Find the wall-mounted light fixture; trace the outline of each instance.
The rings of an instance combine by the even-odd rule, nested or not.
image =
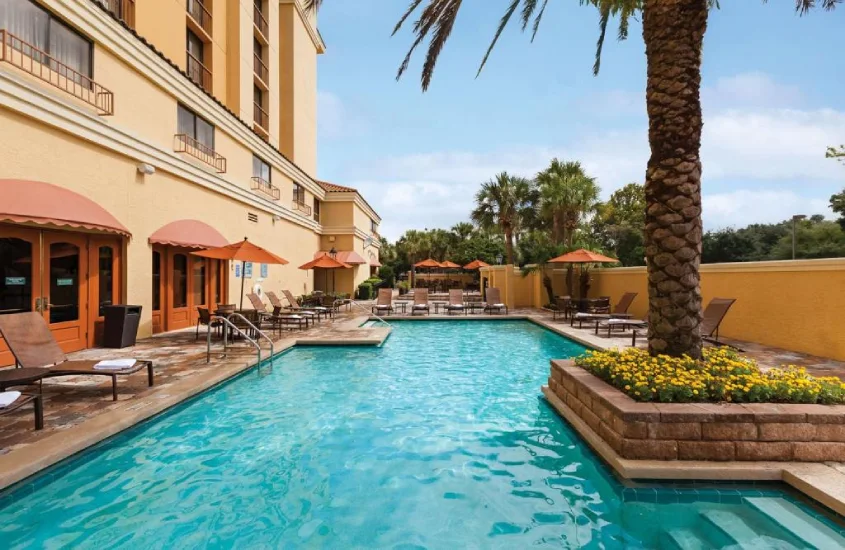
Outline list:
[[[153,175],[156,171],[155,167],[147,163],[141,163],[137,165],[137,171],[142,174],[147,175]]]

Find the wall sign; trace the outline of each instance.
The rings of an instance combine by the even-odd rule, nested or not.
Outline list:
[[[73,286],[74,282],[74,278],[57,278],[56,281],[56,286]]]
[[[19,286],[26,285],[26,277],[5,277],[5,284],[8,286]]]
[[[246,262],[244,266],[244,278],[248,278],[251,279],[253,274],[253,266],[252,262]]]
[[[241,276],[241,264],[238,263],[234,265],[235,271],[235,278],[240,278]]]
[[[264,263],[260,264],[260,277],[265,280],[268,276],[268,264],[262,264]]]

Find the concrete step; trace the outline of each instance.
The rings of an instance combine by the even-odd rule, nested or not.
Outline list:
[[[760,535],[746,523],[742,517],[731,511],[723,510],[705,510],[700,513],[706,534],[712,534],[712,540],[717,543],[715,547],[732,546],[739,548],[754,548],[754,542]]]
[[[687,528],[675,528],[667,531],[663,531],[660,538],[660,550],[705,550],[713,547],[709,543],[692,530]]]
[[[784,499],[772,497],[745,497],[745,501],[778,527],[785,530],[808,546],[824,550],[831,548],[845,548],[845,538],[832,528],[817,519],[795,504]]]

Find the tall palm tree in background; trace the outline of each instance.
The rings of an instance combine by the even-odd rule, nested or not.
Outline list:
[[[459,222],[452,227],[451,230],[457,237],[459,240],[464,241],[468,239],[474,232],[476,228],[473,224],[466,222]]]
[[[646,168],[646,248],[650,318],[648,339],[650,352],[700,357],[702,346],[699,330],[701,319],[700,266],[702,234],[701,213],[701,173],[700,146],[702,127],[700,96],[702,46],[710,8],[718,6],[718,0],[579,0],[580,4],[592,5],[598,9],[600,33],[596,52],[595,73],[599,71],[601,51],[608,23],[613,16],[619,19],[618,38],[627,39],[629,19],[641,15],[647,62],[647,81],[646,96],[651,154]],[[428,89],[439,56],[453,29],[463,0],[411,0],[409,6],[394,28],[394,35],[414,12],[421,11],[413,26],[414,40],[397,73],[397,79],[407,70],[414,51],[426,38],[430,39],[421,74],[422,89]],[[482,70],[502,32],[519,8],[522,30],[531,25],[532,38],[536,35],[549,0],[508,0],[504,14],[478,70]],[[796,9],[801,15],[818,5],[827,10],[833,9],[842,0],[795,0]],[[306,7],[318,8],[323,0],[306,0]]]
[[[598,201],[599,189],[594,178],[588,176],[579,162],[563,162],[555,157],[548,168],[537,174],[535,178],[539,191],[541,213],[551,222],[554,242],[571,248],[575,231],[587,215],[595,211]]]
[[[471,219],[481,227],[488,229],[496,227],[500,229],[505,238],[506,255],[508,264],[514,264],[514,235],[522,226],[520,215],[530,199],[531,187],[531,182],[524,178],[511,176],[506,172],[502,172],[490,181],[483,183],[475,198],[477,206],[471,213]]]

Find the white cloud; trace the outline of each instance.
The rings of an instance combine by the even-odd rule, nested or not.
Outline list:
[[[768,107],[782,107],[797,106],[802,100],[802,95],[798,87],[779,83],[773,80],[769,75],[759,72],[750,72],[727,77],[718,78],[713,86],[703,86],[701,95],[705,110],[725,108],[735,108],[741,106],[751,106],[755,108]]]
[[[317,126],[319,137],[327,139],[336,139],[354,137],[358,137],[366,133],[367,129],[366,119],[357,114],[353,115],[347,108],[339,96],[331,92],[320,90],[317,94]]]
[[[829,217],[832,213],[827,200],[806,197],[792,191],[748,190],[739,190],[725,193],[703,194],[702,205],[705,228],[714,229],[732,226],[742,227],[751,223],[776,223],[790,218],[795,214],[813,215],[818,213]]]

